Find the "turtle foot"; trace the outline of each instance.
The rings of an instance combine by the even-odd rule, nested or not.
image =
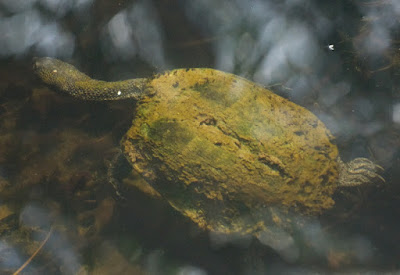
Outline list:
[[[115,176],[116,172],[115,173],[116,168],[121,160],[123,159],[123,154],[121,150],[119,149],[112,160],[107,164],[108,168],[107,171],[107,178],[109,183],[111,184],[115,191],[115,193],[118,199],[125,200],[120,191],[121,191],[121,185],[119,181]]]
[[[338,161],[339,167],[339,185],[344,187],[351,186],[356,186],[364,184],[379,182],[385,182],[384,178],[380,174],[384,169],[370,160],[366,158],[357,158],[345,164],[339,157]]]

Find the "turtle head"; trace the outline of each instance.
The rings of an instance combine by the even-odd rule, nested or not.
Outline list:
[[[60,60],[54,58],[46,57],[39,58],[35,57],[33,60],[33,69],[35,73],[45,84],[61,89],[65,89],[65,86],[72,82],[88,80],[90,78],[86,75],[80,72],[73,66]]]

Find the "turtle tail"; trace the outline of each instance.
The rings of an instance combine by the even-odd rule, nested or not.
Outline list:
[[[61,91],[78,98],[86,100],[94,100],[98,101],[105,100],[116,100],[129,98],[140,99],[145,92],[148,81],[148,79],[142,78],[128,80],[115,82],[110,82],[95,80],[80,71],[73,66],[60,60],[48,57],[42,58],[33,58],[33,68],[36,75],[46,84]]]
[[[344,187],[349,186],[355,186],[363,184],[378,182],[385,182],[384,178],[380,174],[384,169],[370,160],[366,158],[358,158],[354,159],[347,163],[343,162],[340,158],[338,158],[339,172],[339,185]]]

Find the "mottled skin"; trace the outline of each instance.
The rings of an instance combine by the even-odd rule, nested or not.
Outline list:
[[[289,210],[306,215],[316,215],[333,206],[332,194],[339,186],[354,185],[370,182],[380,177],[377,173],[380,167],[361,157],[346,165],[340,160],[330,132],[318,118],[306,109],[291,102],[252,82],[238,76],[211,69],[181,69],[169,71],[147,79],[136,79],[110,83],[91,79],[72,66],[56,59],[43,58],[35,60],[35,71],[45,83],[79,98],[94,100],[107,100],[129,98],[139,100],[132,126],[121,141],[124,154],[135,170],[176,209],[196,222],[200,227],[219,232],[255,233],[268,228],[269,224],[279,224],[281,218],[274,209]]]
[[[61,91],[63,91],[73,96],[88,100],[117,100],[123,98],[136,98],[140,96],[149,80],[141,78],[115,82],[110,82],[94,80],[85,74],[79,71],[73,66],[60,60],[51,58],[34,58],[34,68],[39,77],[47,84]]]

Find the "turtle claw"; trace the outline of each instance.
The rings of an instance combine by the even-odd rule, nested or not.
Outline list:
[[[379,174],[385,169],[379,165],[376,164],[370,160],[366,158],[357,158],[345,164],[341,159],[338,159],[339,167],[339,186],[357,186],[363,184],[367,184],[377,182],[385,183],[385,179]]]

